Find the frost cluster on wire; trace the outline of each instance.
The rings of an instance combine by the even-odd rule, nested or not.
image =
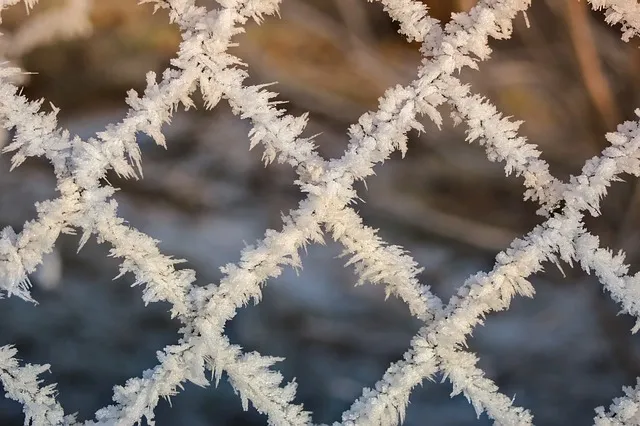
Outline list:
[[[248,73],[241,60],[226,51],[247,22],[277,14],[280,0],[218,0],[219,8],[209,10],[192,0],[141,0],[168,11],[172,23],[178,26],[183,38],[176,56],[160,77],[149,72],[144,93],[128,92],[126,118],[85,141],[58,127],[55,110],[44,113],[41,101],[27,100],[16,83],[24,72],[7,61],[0,68],[0,123],[12,136],[3,150],[16,168],[29,157],[44,156],[53,164],[59,198],[37,203],[37,216],[17,232],[8,227],[0,231],[0,291],[33,302],[28,279],[62,233],[80,232],[80,247],[92,236],[112,246],[110,254],[121,260],[120,274],[133,274],[146,302],[169,301],[172,315],[183,323],[178,341],[158,352],[157,366],[113,389],[113,404],[96,411],[94,419],[81,422],[57,404],[55,385],[42,385],[39,375],[50,366],[19,365],[15,347],[0,347],[0,379],[7,396],[23,404],[26,425],[131,425],[154,421],[154,410],[160,398],[171,398],[186,381],[208,387],[207,369],[217,383],[224,371],[246,410],[253,406],[274,425],[311,425],[312,415],[295,402],[296,382],[282,384],[282,375],[271,368],[276,358],[244,352],[225,336],[225,325],[249,299],[260,300],[261,287],[287,267],[301,267],[300,250],[329,237],[340,243],[362,282],[383,285],[388,294],[401,298],[423,325],[401,360],[391,364],[373,389],[365,389],[336,425],[395,425],[403,421],[413,387],[441,372],[453,384],[454,394],[465,394],[479,415],[484,412],[499,425],[533,425],[532,413],[516,405],[477,365],[478,358],[465,347],[466,338],[489,312],[507,309],[514,295],[533,296],[535,291],[528,278],[547,261],[577,263],[586,271],[594,273],[624,312],[640,318],[640,275],[629,275],[623,254],[614,254],[583,226],[584,215],[597,216],[608,186],[622,174],[640,175],[640,121],[626,122],[605,136],[610,145],[584,165],[581,174],[564,182],[552,176],[537,147],[517,133],[521,123],[502,116],[488,100],[474,93],[454,75],[463,67],[475,68],[490,55],[489,39],[510,38],[513,20],[528,9],[531,0],[479,0],[471,12],[455,14],[445,26],[429,16],[425,5],[415,0],[378,0],[408,40],[421,42],[422,62],[412,83],[388,89],[380,99],[378,111],[365,113],[348,131],[350,142],[342,157],[328,160],[317,154],[313,138],[303,136],[308,116],[292,116],[277,108],[275,93],[245,83]],[[299,175],[296,183],[307,197],[285,216],[280,230],[267,230],[262,240],[242,251],[240,262],[222,267],[224,278],[218,283],[195,287],[195,271],[174,268],[181,261],[162,254],[155,240],[133,228],[118,216],[113,187],[104,179],[109,169],[128,179],[141,175],[141,155],[135,135],[142,131],[162,146],[166,145],[161,129],[178,107],[191,108],[194,91],[199,90],[208,109],[225,99],[235,114],[252,122],[248,149],[261,145],[265,162],[289,163]],[[442,120],[439,110],[446,103],[456,124],[467,126],[467,141],[482,144],[489,160],[503,162],[506,173],[524,177],[524,198],[537,202],[543,222],[497,255],[494,269],[470,276],[448,302],[441,300],[417,279],[421,267],[400,247],[384,243],[352,207],[357,198],[354,182],[365,179],[396,150],[407,153],[407,132],[423,130],[418,117],[426,115],[440,127]],[[10,55],[5,38],[14,36],[23,52],[50,39],[87,32],[89,0],[69,0],[61,6],[78,18],[74,29],[54,10],[20,34],[0,36],[0,55]],[[623,40],[629,40],[640,31],[640,6],[636,0],[589,0],[593,9],[604,9],[607,22],[621,25]],[[596,408],[595,425],[640,425],[640,385],[614,401],[609,409]],[[38,0],[0,0],[0,9],[20,3],[31,9]]]

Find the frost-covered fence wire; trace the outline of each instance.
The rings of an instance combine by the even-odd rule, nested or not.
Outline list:
[[[170,301],[171,315],[183,322],[179,342],[158,352],[159,365],[114,388],[113,404],[97,411],[85,425],[130,425],[155,419],[153,411],[161,397],[171,398],[186,380],[207,387],[207,369],[218,379],[226,372],[245,409],[251,404],[274,425],[310,425],[312,415],[294,402],[296,383],[281,384],[282,376],[269,368],[277,359],[243,351],[226,338],[224,326],[249,299],[260,300],[261,287],[285,267],[301,267],[300,249],[310,243],[321,243],[326,234],[340,243],[362,282],[384,285],[387,292],[401,298],[424,324],[403,357],[389,367],[374,389],[366,389],[336,424],[388,425],[401,423],[413,388],[440,371],[453,383],[454,394],[464,393],[479,413],[485,412],[498,424],[533,424],[533,416],[506,395],[476,366],[477,357],[466,349],[465,339],[488,312],[507,309],[515,294],[533,296],[535,290],[527,278],[541,269],[544,261],[577,263],[588,272],[594,272],[625,313],[640,316],[640,275],[630,276],[622,254],[614,255],[584,228],[584,215],[598,216],[600,202],[610,183],[624,173],[640,175],[640,122],[620,123],[617,132],[605,135],[610,145],[584,165],[582,172],[565,183],[553,177],[536,147],[517,134],[520,123],[503,117],[489,101],[475,94],[453,75],[463,67],[475,67],[490,55],[489,38],[510,38],[513,20],[531,5],[528,0],[482,0],[468,13],[457,14],[444,26],[430,17],[424,4],[413,0],[379,0],[409,40],[421,41],[423,60],[412,83],[387,89],[376,112],[367,112],[349,130],[350,144],[341,158],[326,160],[317,154],[312,137],[302,137],[308,117],[287,115],[271,100],[277,95],[260,86],[244,85],[248,73],[227,49],[249,19],[258,20],[277,13],[280,0],[218,0],[220,9],[210,10],[195,5],[195,0],[144,0],[166,10],[183,35],[179,51],[161,77],[149,72],[144,93],[128,92],[129,113],[122,122],[110,125],[95,137],[84,141],[57,127],[56,113],[41,112],[42,101],[29,101],[12,82],[22,71],[6,65],[0,68],[0,121],[14,138],[3,150],[12,154],[12,167],[17,167],[29,157],[44,156],[53,164],[60,198],[37,204],[37,219],[25,223],[20,233],[6,227],[0,234],[0,289],[31,302],[28,278],[62,233],[80,231],[80,247],[93,235],[112,246],[110,254],[121,259],[121,274],[131,272],[142,287],[144,302]],[[250,147],[262,145],[264,160],[288,163],[298,172],[296,183],[307,197],[283,219],[281,231],[267,230],[263,239],[242,252],[240,263],[223,266],[224,277],[219,284],[195,287],[195,271],[173,267],[180,261],[160,253],[154,239],[128,226],[116,213],[115,190],[103,179],[109,169],[128,179],[140,175],[142,161],[135,134],[143,131],[164,147],[161,127],[178,107],[192,108],[191,95],[199,89],[209,109],[225,98],[236,115],[251,120]],[[449,104],[455,123],[467,125],[467,139],[484,145],[489,160],[504,162],[506,173],[524,177],[525,199],[538,201],[544,222],[497,255],[494,269],[471,276],[448,302],[443,302],[416,278],[421,268],[402,248],[384,243],[350,206],[356,198],[353,182],[364,179],[396,149],[405,154],[408,131],[423,130],[417,116],[428,115],[439,127],[442,122],[438,107]],[[8,397],[23,403],[27,425],[75,425],[80,423],[56,402],[54,385],[42,386],[38,377],[48,366],[19,365],[14,347],[0,347],[0,379]],[[604,8],[608,23],[622,25],[622,38],[627,41],[640,31],[640,6],[636,0],[590,0],[593,9]],[[594,420],[597,425],[640,425],[640,385],[605,409],[599,408]],[[0,11],[21,0],[0,0]],[[68,5],[82,5],[86,2],[69,0]],[[23,0],[29,9],[37,1]]]

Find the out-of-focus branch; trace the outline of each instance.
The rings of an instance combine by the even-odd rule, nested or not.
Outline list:
[[[378,54],[373,46],[374,36],[365,11],[358,7],[360,1],[346,0],[335,0],[345,24],[341,25],[330,17],[304,2],[298,1],[292,1],[290,7],[296,12],[291,15],[294,19],[307,22],[308,28],[319,35],[332,41],[338,47],[344,50],[346,55],[357,68],[371,75],[380,82],[381,87],[385,87],[403,80],[401,74]],[[348,44],[344,43],[345,38],[349,40]]]
[[[336,6],[344,23],[348,30],[351,39],[358,38],[363,41],[370,44],[374,38],[374,34],[367,15],[367,12],[364,7],[364,3],[359,0],[333,0]]]
[[[609,83],[604,75],[599,57],[596,48],[596,44],[590,26],[587,6],[574,0],[566,0],[565,19],[569,28],[569,32],[580,69],[581,75],[589,95],[605,126],[609,130],[614,130],[616,125],[620,120],[620,114],[613,97]]]
[[[476,4],[477,0],[457,0],[457,8],[461,11],[468,11]]]
[[[20,57],[37,47],[58,40],[62,40],[84,35],[91,31],[91,23],[89,17],[92,0],[67,0],[62,7],[56,7],[38,14],[21,25],[13,35],[2,37],[6,47],[6,55],[12,58]]]

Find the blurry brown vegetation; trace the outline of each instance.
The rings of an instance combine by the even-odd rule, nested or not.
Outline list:
[[[481,71],[464,72],[463,78],[507,115],[526,121],[520,131],[540,147],[557,176],[566,177],[577,172],[585,160],[605,147],[604,133],[620,122],[633,117],[640,87],[636,77],[640,62],[637,42],[622,43],[618,29],[607,27],[599,13],[591,12],[586,3],[572,0],[548,0],[534,3],[526,17],[517,18],[514,38],[493,43],[495,50],[491,60],[481,64]],[[237,37],[239,44],[232,51],[247,62],[252,82],[278,82],[276,88],[292,113],[311,112],[311,130],[325,132],[317,140],[324,155],[338,155],[344,147],[344,129],[363,112],[376,107],[376,101],[387,86],[411,81],[420,60],[417,45],[405,42],[377,2],[370,3],[363,0],[285,0],[282,5],[282,19],[268,17],[261,25],[249,24],[247,33]],[[409,157],[390,169],[394,199],[370,197],[367,215],[398,221],[399,226],[425,235],[442,237],[493,252],[506,246],[510,240],[539,222],[533,205],[521,201],[522,190],[519,179],[505,179],[500,166],[488,163],[481,148],[466,145],[462,127],[452,128],[449,121],[440,132],[427,122],[427,133],[414,135]],[[96,1],[92,15],[95,31],[89,39],[75,40],[37,49],[22,60],[26,70],[38,72],[26,89],[31,97],[45,96],[70,116],[79,111],[123,105],[124,92],[132,87],[142,89],[146,70],[163,71],[174,53],[180,37],[161,11],[152,16],[150,5],[139,6],[129,0]],[[632,260],[637,257],[639,191],[634,183],[615,186],[604,204],[603,217],[589,223],[610,245],[627,250]],[[445,23],[454,12],[470,8],[475,0],[425,0],[433,15]],[[9,30],[25,17],[22,8],[12,8],[5,21]],[[213,6],[214,0],[203,0],[198,3]]]

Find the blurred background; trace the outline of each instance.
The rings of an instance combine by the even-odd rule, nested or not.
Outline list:
[[[223,100],[214,110],[179,111],[167,129],[167,151],[141,136],[144,180],[108,179],[118,189],[119,214],[133,226],[159,240],[162,252],[186,259],[202,284],[220,280],[219,266],[239,260],[240,249],[262,237],[266,228],[280,229],[280,216],[301,200],[291,168],[273,164],[264,169],[259,148],[248,152],[249,123],[233,116]],[[566,178],[607,145],[603,134],[629,118],[640,104],[640,58],[637,42],[623,43],[618,28],[611,28],[583,0],[540,0],[527,13],[531,28],[518,16],[512,40],[493,42],[494,53],[478,72],[464,72],[462,78],[493,101],[503,113],[525,121],[520,132],[539,145],[555,176]],[[167,304],[144,307],[131,275],[112,281],[118,273],[118,261],[106,256],[109,248],[92,241],[77,254],[78,236],[64,236],[32,279],[38,307],[15,299],[2,300],[0,345],[15,343],[24,362],[52,364],[46,383],[56,382],[65,411],[85,419],[110,401],[113,386],[156,365],[155,352],[176,341],[178,324],[169,319]],[[298,401],[313,412],[314,423],[331,423],[403,353],[419,326],[399,300],[384,300],[383,288],[353,286],[357,278],[338,256],[342,249],[328,240],[327,245],[310,247],[300,274],[290,271],[267,285],[261,304],[244,308],[227,327],[231,340],[249,350],[287,358],[278,365],[286,379],[299,382]],[[491,315],[470,339],[470,348],[480,356],[480,366],[516,403],[532,410],[537,425],[591,424],[595,406],[607,405],[640,375],[640,341],[629,332],[634,320],[621,314],[593,276],[563,264],[564,275],[550,264],[546,272],[532,278],[538,293],[534,300],[517,298],[509,311]],[[522,181],[505,177],[501,165],[488,162],[481,147],[465,143],[463,127],[446,122],[441,132],[425,119],[426,133],[411,135],[408,158],[392,157],[360,190],[363,201],[356,206],[368,225],[377,227],[385,241],[406,247],[424,268],[421,280],[446,299],[470,274],[491,268],[496,254],[541,221],[532,202],[522,202]],[[417,44],[406,43],[378,4],[357,0],[287,0],[282,3],[281,19],[269,17],[259,26],[252,22],[231,51],[248,63],[252,83],[279,82],[275,87],[290,114],[311,113],[307,135],[323,132],[316,140],[324,157],[336,157],[347,147],[346,128],[364,112],[376,108],[378,98],[390,85],[410,83],[420,62]],[[31,73],[23,91],[32,99],[44,97],[60,108],[61,125],[86,139],[126,114],[125,91],[144,88],[146,71],[162,72],[175,52],[181,37],[164,13],[129,0],[96,1],[90,15],[94,30],[90,35],[39,47],[13,60]],[[246,413],[224,379],[218,389],[189,386],[169,403],[162,401],[157,410],[157,425],[263,425],[267,421],[252,408]],[[0,156],[0,228],[9,225],[20,231],[25,220],[35,217],[34,202],[56,197],[51,166],[41,159],[31,159],[10,174],[8,154]],[[614,186],[603,204],[603,217],[588,220],[589,227],[609,248],[626,250],[631,265],[639,262],[640,188],[631,176]],[[490,423],[484,414],[479,420],[463,395],[450,399],[451,386],[438,377],[413,391],[406,425],[465,425]],[[474,0],[426,0],[433,16],[447,23],[451,13],[472,7]],[[0,400],[0,425],[21,425],[24,419],[18,403]],[[24,6],[4,11],[3,32],[14,33],[25,23]],[[34,9],[32,18],[61,2],[49,1]]]

